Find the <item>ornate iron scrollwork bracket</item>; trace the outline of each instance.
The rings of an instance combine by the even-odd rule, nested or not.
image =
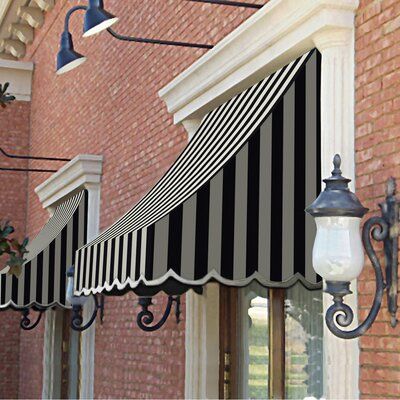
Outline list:
[[[170,315],[173,303],[175,303],[175,312],[176,322],[179,323],[181,311],[180,310],[180,296],[169,296],[167,306],[165,311],[162,317],[159,322],[154,325],[150,325],[154,322],[154,315],[149,309],[150,306],[153,305],[151,297],[140,297],[138,302],[142,309],[139,313],[137,317],[137,324],[139,328],[145,331],[150,332],[155,331],[159,329],[163,326]]]
[[[37,318],[35,322],[31,323],[31,319],[29,317],[30,312],[29,308],[27,308],[22,310],[22,317],[20,323],[21,330],[22,329],[28,331],[32,330],[38,325],[41,320],[43,312],[44,311],[39,311],[38,317]]]
[[[397,320],[396,316],[398,305],[397,306],[398,278],[398,240],[400,231],[399,226],[399,201],[396,197],[396,182],[394,178],[390,178],[387,183],[386,196],[385,201],[380,204],[381,212],[381,216],[372,217],[366,221],[363,227],[362,237],[364,247],[374,269],[376,280],[376,292],[371,309],[366,319],[355,329],[348,331],[343,330],[339,327],[348,327],[352,322],[354,318],[353,311],[348,305],[344,304],[343,297],[353,292],[349,290],[350,282],[327,282],[325,291],[333,296],[333,300],[334,304],[328,309],[325,317],[327,325],[331,332],[337,336],[344,339],[349,339],[358,337],[364,334],[370,327],[375,320],[381,306],[384,290],[387,290],[388,309],[391,315],[391,324],[394,328],[397,324]],[[384,246],[385,260],[385,273],[386,283],[385,283],[381,265],[377,255],[372,244],[371,238],[378,242],[383,242]]]
[[[82,311],[82,307],[78,305],[73,305],[72,310],[71,327],[73,330],[81,332],[87,329],[92,325],[95,320],[97,316],[98,312],[100,312],[100,318],[101,324],[103,323],[104,313],[104,296],[100,294],[100,302],[95,294],[94,295],[93,298],[95,306],[94,310],[90,318],[86,324],[82,325],[83,323]]]

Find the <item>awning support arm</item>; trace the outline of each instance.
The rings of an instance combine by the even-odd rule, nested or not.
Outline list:
[[[162,317],[159,322],[152,326],[151,325],[154,320],[154,314],[147,308],[152,305],[153,305],[151,297],[140,297],[138,302],[142,309],[139,313],[137,317],[137,324],[139,328],[147,332],[151,332],[155,331],[159,329],[163,326],[170,315],[173,303],[175,302],[175,312],[176,322],[179,323],[181,311],[180,310],[180,296],[172,296],[168,296],[168,301],[166,309]]]
[[[87,330],[92,325],[96,318],[99,311],[100,313],[100,317],[101,323],[103,323],[104,311],[104,296],[100,294],[100,302],[96,295],[93,296],[95,307],[93,313],[89,320],[86,324],[82,326],[83,320],[81,313],[83,307],[79,305],[73,305],[72,310],[72,316],[70,325],[73,330],[81,332]]]
[[[29,315],[30,311],[29,308],[26,308],[22,310],[22,317],[20,323],[21,330],[22,329],[27,331],[32,330],[39,324],[43,313],[43,311],[40,311],[36,321],[31,324],[31,319],[30,321]]]

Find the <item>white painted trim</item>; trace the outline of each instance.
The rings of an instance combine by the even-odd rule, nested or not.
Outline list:
[[[33,71],[35,65],[31,62],[27,62],[8,60],[0,59],[0,68],[15,70],[32,71]]]
[[[62,357],[62,339],[63,317],[61,310],[48,310],[45,314],[45,327],[43,353],[43,374],[42,397],[44,399],[58,399],[61,395],[61,381],[62,367],[61,363]]]
[[[191,290],[186,293],[186,302],[185,349],[185,399],[217,399],[219,396],[219,353],[220,349],[219,336],[219,284],[215,283],[210,283],[203,286],[203,294],[199,295]],[[201,123],[201,119],[192,119],[184,122],[183,124],[188,133],[188,142],[192,139],[194,134]]]
[[[62,199],[69,194],[83,187],[94,187],[100,184],[102,172],[102,165],[103,157],[98,155],[78,155],[76,157],[61,168],[43,183],[36,187],[35,191],[44,208],[56,205]]]
[[[188,119],[201,118],[207,113],[230,98],[291,61],[313,47],[313,36],[331,27],[337,28],[352,29],[354,21],[354,11],[358,5],[358,0],[272,0],[231,33],[159,92],[160,97],[164,100],[169,111],[174,114],[174,122],[178,123]]]
[[[35,191],[44,208],[47,208],[50,213],[54,210],[57,204],[62,201],[65,197],[78,190],[85,189],[88,191],[88,241],[93,239],[99,234],[100,206],[100,189],[103,157],[96,155],[78,155],[59,170],[43,183],[36,187]],[[95,341],[95,322],[90,328],[81,334],[80,347],[80,379],[79,398],[89,399],[94,397],[94,363]],[[51,351],[54,334],[47,328],[48,324],[46,324],[46,329],[44,345],[43,393],[52,393],[52,377],[51,373],[52,369],[48,355]],[[88,320],[93,311],[93,302],[89,301],[84,305],[83,314],[84,321]]]
[[[204,287],[202,296],[192,291],[187,292],[186,297],[186,320],[185,343],[186,352],[185,367],[185,399],[217,399],[219,396],[219,284],[215,283],[209,283]]]
[[[174,123],[182,123],[192,136],[195,125],[192,121],[199,120],[216,107],[235,95],[312,48],[317,47],[322,55],[321,110],[322,138],[322,176],[329,176],[333,155],[337,152],[341,154],[343,160],[342,169],[346,175],[354,180],[355,173],[354,132],[354,16],[359,3],[358,0],[272,0],[181,74],[159,92],[160,97],[166,102],[169,111],[174,114]],[[359,352],[358,339],[346,341],[337,338],[324,328],[324,379],[325,397],[329,399],[338,398],[354,399],[359,397]],[[346,298],[357,316],[357,296],[356,285],[352,283],[354,294]],[[325,294],[324,299],[324,311],[332,302]],[[189,314],[186,318],[196,318]],[[187,369],[188,376],[193,371]],[[186,334],[194,334],[189,330]]]
[[[314,36],[314,43],[322,54],[321,101],[321,124],[322,128],[321,153],[321,161],[322,177],[329,176],[332,169],[332,160],[335,153],[342,154],[342,169],[345,176],[352,179],[351,187],[354,191],[355,167],[355,159],[354,140],[355,136],[354,111],[355,76],[354,45],[354,29],[347,30],[339,29],[329,29]],[[359,346],[358,339],[348,340],[339,339],[330,332],[325,325],[324,330],[324,380],[325,398],[336,398],[359,399]],[[356,282],[352,282],[351,289],[354,293],[346,297],[346,302],[355,312],[355,320],[351,327],[356,326],[358,321],[357,286]],[[324,293],[324,314],[332,302],[332,297]]]
[[[34,66],[33,62],[24,62],[0,59],[0,82],[4,83],[9,81],[10,85],[8,91],[10,94],[15,96],[17,101],[30,101],[31,97],[32,85],[32,78]]]

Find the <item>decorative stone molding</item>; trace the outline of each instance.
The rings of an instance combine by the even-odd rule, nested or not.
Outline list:
[[[231,33],[159,92],[160,97],[164,100],[170,112],[174,114],[175,124],[187,119],[201,118],[207,113],[233,96],[299,56],[314,46],[313,36],[331,27],[342,28],[352,31],[354,21],[354,13],[358,6],[358,0],[272,0]]]
[[[34,1],[42,10],[47,12],[51,10],[54,6],[55,4],[55,0],[34,0]]]
[[[25,24],[16,23],[11,25],[10,25],[9,29],[10,33],[14,35],[21,41],[25,44],[27,44],[32,43],[34,35],[34,33],[33,28]]]
[[[55,5],[55,0],[33,0],[29,2],[25,1],[7,0],[0,1],[0,59],[18,59],[24,57],[26,50],[25,45],[34,41],[34,29],[43,25],[44,21],[44,13],[50,11]],[[2,45],[1,41],[5,41]]]
[[[101,181],[103,156],[95,155],[78,155],[76,157],[61,168],[43,183],[36,187],[35,191],[44,208],[54,207],[67,195],[82,188],[90,188],[98,186]]]
[[[30,101],[31,97],[33,67],[33,63],[29,62],[23,62],[10,60],[0,59],[0,83],[10,82],[9,90],[8,90],[10,94],[15,96],[17,100],[22,101]]]
[[[26,7],[20,7],[18,10],[17,15],[25,21],[32,27],[34,28],[38,28],[42,26],[44,22],[44,15],[42,11],[38,8],[34,7],[30,7],[24,6]]]
[[[227,100],[316,46],[322,55],[321,88],[321,157],[322,161],[321,172],[323,177],[330,175],[332,157],[336,153],[341,153],[343,161],[343,170],[348,177],[354,179],[355,164],[354,143],[354,22],[355,12],[358,6],[358,0],[272,0],[159,92],[160,97],[164,100],[170,112],[174,114],[174,123],[182,123],[191,135],[195,125],[192,121],[199,121],[209,112]],[[358,340],[345,341],[337,338],[325,326],[324,333],[324,398],[359,398],[358,382],[359,378],[359,355]],[[354,294],[348,297],[348,301],[353,310],[357,310],[357,286],[353,281],[352,288]],[[201,318],[201,313],[197,311],[197,317],[189,315],[196,312],[189,301],[187,320],[192,324],[192,318]],[[324,312],[332,302],[324,294]],[[187,334],[196,335],[203,334],[197,329],[192,334],[192,328],[187,328]],[[193,373],[192,367],[187,362],[186,367],[189,378]],[[196,349],[201,353],[203,348]]]
[[[88,241],[93,239],[99,234],[100,206],[100,189],[103,157],[96,155],[78,155],[34,190],[36,192],[44,208],[48,209],[50,213],[54,210],[58,203],[62,201],[65,197],[79,190],[84,189],[88,190]],[[89,329],[82,333],[80,343],[80,375],[79,398],[93,398],[94,376],[95,325],[94,323]],[[85,321],[89,319],[93,311],[93,301],[88,301],[85,305],[83,311],[83,317]],[[50,378],[48,377],[45,369],[43,378],[45,384]]]
[[[200,118],[198,119],[190,119],[182,121],[182,123],[184,127],[188,133],[188,139],[190,140],[193,136],[200,125],[201,124],[201,120]]]
[[[25,44],[18,40],[12,39],[3,39],[1,44],[1,48],[5,50],[10,53],[10,54],[16,58],[21,58],[25,56],[26,50]]]

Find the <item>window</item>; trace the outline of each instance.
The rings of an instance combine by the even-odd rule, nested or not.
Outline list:
[[[274,398],[299,399],[310,397],[320,398],[323,393],[323,344],[322,340],[323,326],[322,291],[309,291],[300,282],[288,289],[267,289],[253,283],[247,287],[241,289],[221,288],[221,350],[224,354],[220,355],[222,364],[220,376],[222,397],[227,398],[265,399]]]

